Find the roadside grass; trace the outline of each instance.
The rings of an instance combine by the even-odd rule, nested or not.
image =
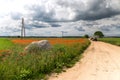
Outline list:
[[[120,38],[101,38],[98,40],[109,43],[119,46],[120,46]]]
[[[85,49],[89,46],[90,43],[87,39],[85,43],[75,43],[71,45],[67,46],[68,45],[58,44],[54,45],[52,49],[48,51],[44,51],[39,50],[39,51],[35,53],[34,52],[28,53],[24,53],[26,52],[22,51],[24,46],[20,45],[14,45],[8,40],[9,47],[5,47],[0,49],[12,48],[10,47],[13,46],[11,54],[0,57],[0,79],[3,80],[36,80],[47,79],[46,75],[48,75],[54,72],[60,73],[65,67],[67,68],[72,67],[75,63],[77,61],[81,58],[81,55]],[[2,54],[6,54],[9,52],[5,52]],[[3,41],[6,45],[7,45],[7,42],[5,42]],[[5,41],[7,41],[6,38]],[[2,41],[1,42],[3,45]]]

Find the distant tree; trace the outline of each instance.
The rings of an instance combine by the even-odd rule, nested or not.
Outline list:
[[[84,37],[85,38],[89,38],[89,35],[85,34]]]
[[[17,38],[20,38],[20,36],[17,36]]]
[[[100,38],[104,37],[104,34],[100,31],[96,31],[94,34],[94,36],[96,36]]]

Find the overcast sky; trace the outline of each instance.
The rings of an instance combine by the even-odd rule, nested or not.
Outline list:
[[[64,31],[64,35],[69,36],[81,36],[85,34],[87,34],[91,35],[96,31],[101,31],[107,36],[120,36],[120,0],[0,0],[0,36],[16,36],[20,35],[21,25],[21,20],[22,16],[25,20],[25,24],[27,37],[28,36],[61,36],[61,31]]]

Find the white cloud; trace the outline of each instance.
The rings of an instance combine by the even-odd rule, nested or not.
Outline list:
[[[120,27],[119,28],[120,22],[120,0],[76,0],[72,1],[68,0],[26,0],[28,1],[22,0],[1,0],[0,3],[0,35],[20,35],[21,18],[24,17],[25,19],[25,23],[27,31],[27,35],[45,36],[50,35],[59,36],[61,35],[61,31],[66,31],[65,35],[77,36],[86,34],[93,34],[96,30],[100,30],[104,32],[107,35],[120,35],[120,31],[119,33]]]

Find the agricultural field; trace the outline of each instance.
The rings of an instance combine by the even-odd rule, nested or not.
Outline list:
[[[101,38],[98,40],[109,43],[120,46],[120,38]]]
[[[22,39],[16,38],[1,38],[0,41],[0,79],[3,80],[37,80],[44,79],[48,78],[46,76],[54,72],[58,73],[65,70],[62,69],[64,68],[68,68],[73,66],[75,62],[81,58],[81,55],[85,49],[89,46],[90,43],[89,40],[82,38],[71,38],[73,39],[65,38],[45,38],[46,39],[48,40],[53,47],[51,50],[46,50],[48,51],[42,50],[44,51],[38,50],[36,51],[38,52],[31,52],[33,53],[26,52],[24,48],[29,44],[34,41],[44,40],[44,38],[31,38]]]

